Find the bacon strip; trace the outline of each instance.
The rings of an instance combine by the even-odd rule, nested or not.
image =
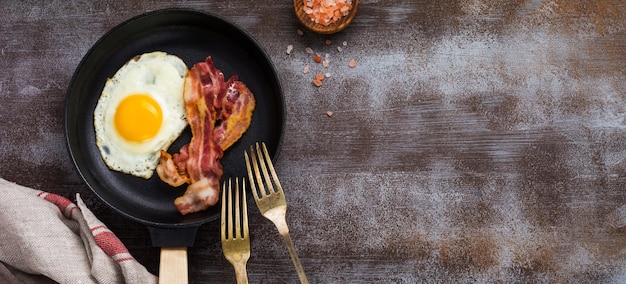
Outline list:
[[[254,95],[235,75],[225,82],[223,73],[215,67],[210,56],[205,61],[197,64],[189,70],[185,82],[184,96],[187,118],[192,134],[190,143],[182,147],[179,153],[171,155],[165,151],[161,151],[160,163],[157,167],[157,173],[163,181],[173,186],[179,186],[185,183],[189,184],[183,196],[176,198],[174,203],[180,213],[184,215],[204,210],[218,202],[220,190],[219,182],[223,174],[223,168],[220,161],[223,155],[223,151],[229,147],[247,131],[255,105]]]
[[[227,149],[238,140],[247,130],[251,122],[252,114],[256,106],[256,102],[252,93],[243,82],[237,81],[237,77],[233,75],[227,84],[227,88],[224,96],[220,98],[221,102],[221,110],[219,120],[214,132],[215,139],[223,150]]]

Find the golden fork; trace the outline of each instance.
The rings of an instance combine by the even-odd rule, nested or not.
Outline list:
[[[222,247],[225,258],[232,264],[235,270],[236,278],[238,284],[248,284],[246,268],[246,264],[250,256],[250,242],[247,211],[245,187],[245,181],[242,179],[243,192],[241,200],[240,198],[239,179],[235,178],[235,196],[233,202],[232,192],[232,183],[230,179],[228,181],[228,188],[226,186],[226,182],[224,182],[222,190],[221,232]],[[233,203],[235,204],[234,211],[232,207]],[[228,193],[226,193],[226,189],[228,189]]]
[[[262,154],[258,143],[256,143],[256,153],[252,145],[250,148],[251,159],[245,151],[244,152],[249,180],[255,201],[263,216],[274,223],[287,246],[301,283],[309,283],[289,234],[289,230],[286,221],[286,212],[287,206],[285,196],[264,143],[262,143]],[[260,197],[257,191],[255,184],[259,186]],[[268,172],[268,168],[271,173],[271,180]],[[268,190],[266,191],[264,184],[266,185]],[[252,168],[250,161],[252,161]],[[254,176],[252,169],[254,169]]]

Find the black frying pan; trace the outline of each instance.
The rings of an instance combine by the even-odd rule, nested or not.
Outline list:
[[[242,29],[216,16],[192,10],[166,9],[143,14],[120,24],[100,38],[84,57],[75,71],[67,93],[65,115],[65,126],[68,148],[78,172],[89,187],[101,200],[120,214],[146,225],[149,229],[153,244],[158,247],[189,247],[193,245],[198,227],[207,222],[218,219],[220,208],[216,206],[202,212],[182,216],[173,205],[173,200],[185,191],[186,185],[174,188],[162,182],[156,174],[148,180],[110,170],[105,165],[96,146],[93,122],[93,112],[105,83],[124,63],[139,54],[155,51],[164,51],[182,58],[190,68],[196,63],[204,61],[210,54],[216,67],[222,71],[226,79],[235,73],[254,92],[257,102],[250,128],[241,139],[225,152],[222,161],[224,169],[224,178],[246,176],[243,152],[256,141],[265,141],[273,158],[277,154],[281,145],[284,126],[284,105],[282,89],[276,72],[268,56],[254,39]],[[169,153],[177,152],[180,147],[190,141],[191,134],[188,128],[170,148]]]

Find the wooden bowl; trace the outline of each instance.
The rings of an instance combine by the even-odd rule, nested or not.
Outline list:
[[[294,7],[295,13],[300,22],[307,28],[312,31],[316,33],[323,34],[331,34],[336,33],[346,28],[352,21],[356,15],[359,2],[359,0],[352,0],[352,7],[348,15],[342,17],[337,21],[327,26],[320,24],[314,22],[309,19],[308,15],[305,11],[305,0],[294,0]]]

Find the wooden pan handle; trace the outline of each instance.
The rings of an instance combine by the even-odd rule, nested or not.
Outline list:
[[[187,247],[162,247],[160,255],[159,280],[159,284],[168,284],[173,283],[188,284],[188,270]]]

